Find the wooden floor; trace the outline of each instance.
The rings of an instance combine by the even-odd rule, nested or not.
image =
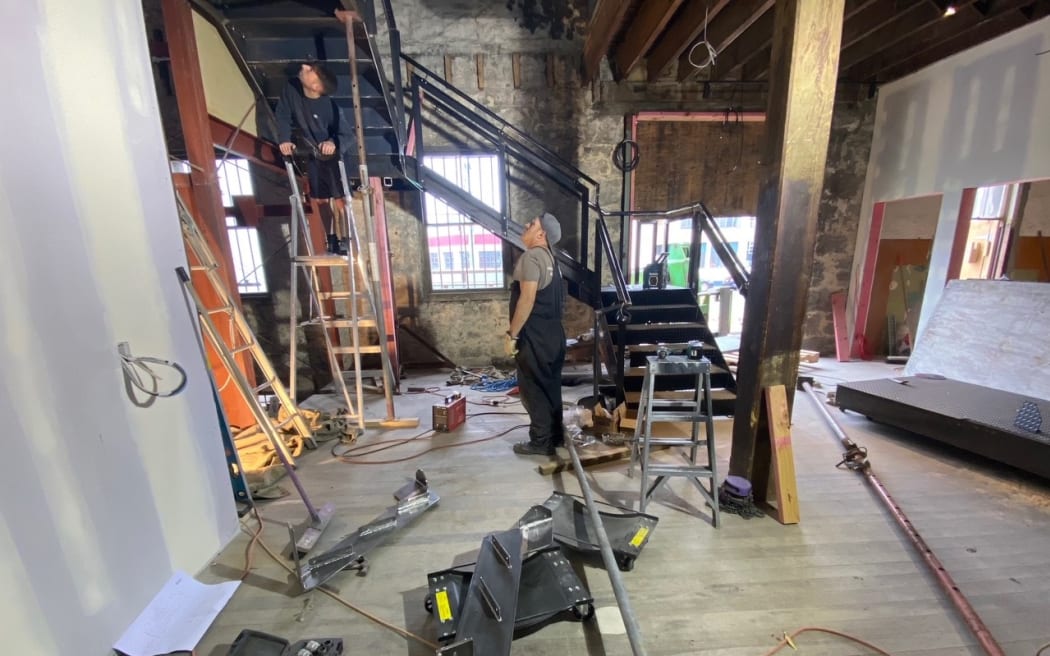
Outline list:
[[[896,654],[942,656],[983,653],[909,545],[858,474],[835,468],[841,452],[807,397],[796,398],[792,431],[802,522],[794,526],[725,514],[719,531],[706,522],[697,492],[679,479],[647,508],[661,521],[633,570],[623,575],[650,656],[690,655],[757,656],[774,646],[779,636],[803,626],[821,626],[853,634]],[[855,442],[867,447],[874,470],[915,524],[1009,656],[1029,656],[1050,639],[1050,484],[995,464],[834,410]],[[524,428],[487,442],[435,451],[404,463],[373,466],[340,463],[324,447],[301,458],[300,472],[315,502],[335,502],[338,511],[319,548],[323,548],[393,504],[392,493],[422,467],[442,502],[373,556],[368,576],[340,573],[329,587],[359,607],[431,641],[435,628],[423,607],[427,573],[468,559],[486,533],[508,528],[533,504],[543,502],[553,489],[580,493],[572,471],[546,478],[535,471],[541,458],[513,455],[510,444],[526,438]],[[251,572],[196,650],[197,656],[224,656],[240,629],[251,628],[295,640],[311,637],[340,637],[348,642],[347,654],[424,655],[434,650],[373,623],[317,591],[300,595],[288,574],[257,547]],[[596,622],[559,623],[513,643],[512,655],[631,655],[606,573],[596,561],[578,564],[599,608]],[[371,456],[376,460],[409,456],[429,446],[450,445],[493,435],[525,421],[524,416],[484,414],[503,409],[470,404],[465,428]],[[262,539],[276,550],[287,549],[287,531],[280,523],[301,521],[306,515],[296,496],[259,504],[267,522]],[[627,479],[625,465],[610,464],[590,473],[596,495],[608,502],[631,505],[638,501],[637,479]],[[361,443],[415,435],[430,427],[430,408],[438,397],[421,394],[397,397],[398,416],[419,416],[421,429],[366,433]],[[241,578],[248,538],[242,534],[199,577],[208,583]],[[890,367],[866,363],[841,365],[824,360],[811,371],[825,382],[897,375]],[[802,655],[871,653],[834,637],[808,634],[796,639]],[[729,453],[729,424],[719,425],[720,475],[724,476]],[[444,385],[445,375],[411,376],[406,386]],[[566,401],[589,394],[589,387],[565,388]],[[383,414],[382,399],[371,401],[375,417]]]

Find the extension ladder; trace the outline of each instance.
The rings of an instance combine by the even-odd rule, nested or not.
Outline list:
[[[241,353],[248,353],[258,370],[263,374],[264,381],[260,384],[239,389],[252,410],[259,402],[259,394],[271,391],[283,412],[283,418],[276,425],[264,411],[265,423],[277,431],[289,428],[300,436],[308,448],[316,448],[316,443],[311,429],[289,392],[281,382],[271,362],[258,342],[245,317],[231,296],[219,274],[219,265],[188,209],[178,197],[177,203],[184,240],[197,263],[190,266],[191,271],[199,271],[204,273],[219,303],[217,308],[205,308],[202,302],[197,305],[203,325],[206,318],[214,327],[211,316],[224,312],[230,318],[232,333],[229,345],[216,329],[215,351],[230,350],[234,368],[240,371],[235,356]],[[274,445],[286,458],[292,457],[283,440]],[[235,377],[232,369],[228,375]]]
[[[649,355],[639,404],[632,454],[631,473],[640,459],[641,471],[640,512],[644,511],[654,492],[670,477],[685,477],[695,484],[703,498],[712,509],[714,527],[720,527],[720,513],[717,489],[717,474],[710,377],[712,364],[707,358],[690,359],[683,355],[669,355],[662,357]],[[693,394],[691,399],[661,399],[656,397],[658,376],[693,377]],[[689,462],[681,464],[651,463],[651,455],[653,446],[689,447]],[[690,438],[656,437],[652,435],[652,424],[661,421],[689,422],[691,426]],[[698,463],[699,447],[706,447],[706,463]],[[710,479],[706,488],[701,479]],[[701,436],[701,425],[705,432]]]

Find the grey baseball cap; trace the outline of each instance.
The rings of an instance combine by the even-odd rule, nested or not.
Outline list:
[[[540,220],[543,229],[547,236],[547,241],[549,246],[553,246],[561,239],[562,233],[560,223],[556,217],[548,212],[543,214]]]

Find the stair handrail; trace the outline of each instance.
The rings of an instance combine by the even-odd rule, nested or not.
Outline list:
[[[403,109],[403,93],[400,78],[400,65],[394,67],[395,78],[393,93],[388,86],[388,82],[373,32],[375,28],[374,7],[371,2],[364,3],[369,13],[361,12],[360,3],[351,0],[351,4],[362,18],[361,23],[372,62],[376,68],[379,87],[392,122],[397,143],[397,151],[403,167],[403,159],[405,155],[405,125]],[[388,2],[384,2],[384,9],[391,40],[391,57],[395,56],[395,39],[399,47],[399,33],[394,22],[392,10]],[[355,47],[355,43],[348,39],[348,48]]]
[[[415,59],[402,52],[400,58],[412,67],[414,74],[429,82],[441,87],[448,92],[456,96],[478,114],[483,116],[499,128],[499,132],[517,142],[524,147],[537,151],[546,159],[574,177],[594,187],[594,197],[597,198],[600,187],[598,182],[584,173],[574,165],[527,133],[501,117],[489,108],[475,100],[455,86],[449,83],[441,76],[427,68]]]
[[[626,309],[631,307],[632,303],[625,277],[623,273],[621,264],[613,246],[604,217],[599,214],[595,222],[596,236],[603,252],[608,261],[613,284],[617,294],[617,304],[616,309]],[[600,278],[601,271],[596,272]]]
[[[713,248],[730,274],[735,284],[742,295],[746,297],[750,282],[750,274],[734,249],[730,247],[711,213],[703,202],[698,202],[699,207],[704,219],[701,223],[701,227],[711,242]]]

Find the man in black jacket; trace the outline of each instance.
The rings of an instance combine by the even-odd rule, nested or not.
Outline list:
[[[296,153],[307,156],[310,196],[321,202],[321,214],[328,237],[328,251],[334,253],[344,253],[342,240],[346,235],[342,220],[335,220],[344,195],[338,165],[339,160],[350,146],[352,141],[347,124],[339,107],[331,97],[336,88],[336,77],[320,63],[302,64],[296,79],[289,80],[276,107],[279,149],[284,156],[289,157]]]

